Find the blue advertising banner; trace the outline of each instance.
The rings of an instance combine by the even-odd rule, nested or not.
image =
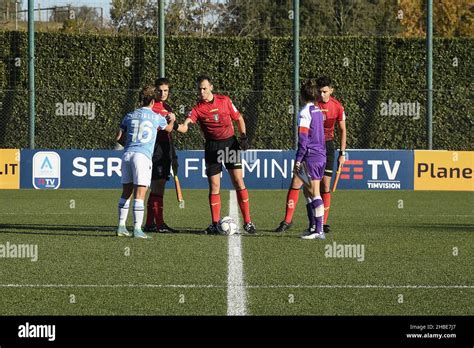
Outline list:
[[[295,151],[271,150],[250,150],[242,153],[241,159],[244,179],[246,187],[253,189],[287,189],[290,184],[292,176],[292,170],[294,165]],[[180,182],[183,188],[208,188],[208,182],[205,173],[205,168],[204,151],[178,151],[179,165],[180,163],[179,172]],[[222,175],[221,187],[227,189],[233,188],[230,178],[224,168]]]
[[[20,188],[50,189],[67,188],[117,188],[121,187],[120,179],[121,177],[121,159],[122,151],[105,150],[22,150],[20,165],[24,171],[20,177]]]
[[[122,151],[108,150],[21,150],[20,188],[48,189],[69,188],[121,188],[121,159]],[[338,189],[413,189],[413,151],[369,150],[350,150],[338,184]],[[272,150],[251,150],[242,153],[243,172],[246,186],[251,189],[287,189],[290,184],[294,162],[295,151]],[[182,188],[194,188],[203,189],[208,188],[203,151],[178,151],[179,167],[178,173]],[[224,168],[221,186],[224,190],[232,187],[229,176]],[[170,180],[169,187],[174,187],[174,181]]]
[[[347,150],[346,162],[343,167],[337,189],[394,190],[412,190],[414,186],[414,179],[413,175],[414,165],[414,153],[410,150]]]
[[[121,157],[123,151],[103,150],[21,150],[21,169],[20,188],[50,189],[65,188],[121,188]],[[269,150],[252,150],[242,153],[243,172],[247,188],[259,189],[286,189],[290,184],[295,153],[294,151]],[[205,171],[204,151],[177,151],[179,163],[178,174],[182,188],[209,188]],[[225,189],[233,188],[229,177],[224,168],[222,176],[221,187]],[[174,181],[170,180],[170,187],[174,187]]]

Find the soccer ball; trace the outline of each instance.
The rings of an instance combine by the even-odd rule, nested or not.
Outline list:
[[[217,225],[217,228],[220,234],[227,235],[232,235],[236,233],[237,231],[237,225],[235,221],[232,217],[228,216],[227,216],[220,219]]]

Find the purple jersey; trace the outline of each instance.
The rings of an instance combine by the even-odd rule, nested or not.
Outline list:
[[[299,114],[298,127],[299,125],[299,134],[298,147],[296,155],[296,161],[301,162],[309,157],[311,161],[326,162],[326,150],[323,120],[324,116],[320,108],[312,103],[307,103],[302,109]]]

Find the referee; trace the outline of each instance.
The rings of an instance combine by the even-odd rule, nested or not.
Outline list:
[[[200,100],[192,109],[183,124],[179,125],[178,131],[184,133],[188,131],[189,124],[198,123],[205,138],[205,153],[206,171],[209,187],[209,204],[211,212],[211,224],[204,232],[208,234],[217,234],[217,224],[220,218],[221,201],[220,196],[220,177],[223,164],[227,169],[237,194],[237,198],[244,222],[243,228],[247,233],[256,234],[256,229],[250,218],[249,197],[242,174],[241,151],[249,149],[245,121],[228,96],[213,93],[213,86],[211,78],[205,75],[200,75],[196,81]],[[236,122],[240,135],[240,140],[236,138],[232,121]]]

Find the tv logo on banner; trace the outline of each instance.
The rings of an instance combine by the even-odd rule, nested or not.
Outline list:
[[[346,157],[347,159],[344,164],[340,178],[340,188],[343,189],[396,190],[405,189],[412,189],[413,185],[413,180],[411,174],[413,166],[413,153],[409,151],[386,150],[382,151],[376,150],[351,150]]]
[[[401,189],[400,181],[396,180],[398,171],[401,161],[399,160],[395,160],[392,167],[388,160],[368,160],[367,164],[371,166],[371,180],[367,181],[368,188],[396,189]],[[388,180],[379,180],[379,166],[382,165]]]
[[[362,160],[346,160],[342,169],[342,173],[344,173],[345,174],[341,174],[340,179],[345,180],[350,180],[351,178],[355,180],[361,180],[363,179],[363,175],[364,167],[363,168],[364,161]]]
[[[367,160],[366,162],[369,167],[370,165],[370,179],[367,180],[367,188],[372,189],[401,189],[400,180],[395,180],[401,163],[399,160],[394,161],[393,165],[387,160]],[[340,179],[343,180],[364,180],[364,160],[346,160],[344,165]],[[379,170],[384,172],[386,174],[387,180],[383,180],[379,179]]]
[[[59,188],[60,184],[61,174],[61,160],[59,155],[55,152],[37,152],[33,157],[32,175],[33,183],[34,188],[39,189],[55,189]]]

